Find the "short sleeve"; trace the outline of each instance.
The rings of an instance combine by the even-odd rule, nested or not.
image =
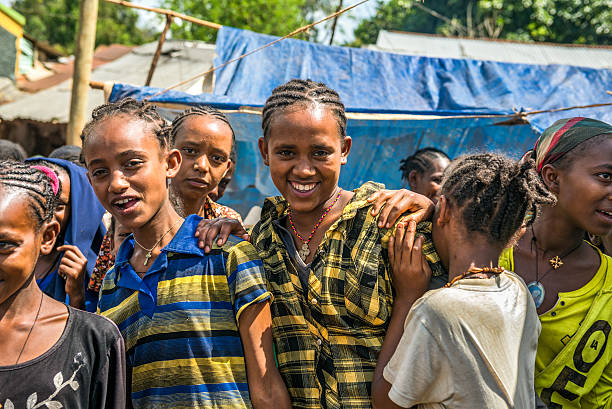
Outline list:
[[[126,379],[125,348],[123,340],[117,329],[116,331],[118,336],[107,351],[107,363],[98,373],[94,385],[94,389],[90,396],[92,407],[107,409],[124,409],[126,406]]]
[[[234,310],[237,322],[239,322],[240,315],[244,309],[253,304],[268,300],[272,297],[267,288],[265,277],[263,264],[254,247],[248,241],[240,241],[227,249],[226,271],[230,295]]]
[[[448,365],[448,358],[424,324],[425,317],[412,311],[407,318],[403,335],[394,354],[384,370],[383,376],[392,385],[388,396],[393,402],[402,407],[411,407],[420,403],[440,403],[448,400],[453,392],[450,380],[450,369]]]

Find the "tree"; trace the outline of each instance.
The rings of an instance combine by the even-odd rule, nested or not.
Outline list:
[[[604,45],[611,44],[612,32],[612,9],[608,0],[427,0],[423,3],[413,0],[379,0],[377,11],[374,16],[361,22],[355,32],[355,46],[375,43],[379,30],[384,29],[470,37],[501,38],[524,41],[544,41],[560,43],[600,44]]]
[[[163,6],[170,9],[198,18],[228,26],[246,29],[272,35],[282,36],[312,21],[317,13],[324,12],[330,9],[330,0],[280,0],[276,1],[264,0],[164,0]],[[211,43],[216,39],[217,31],[193,24],[174,20],[177,24],[172,26],[172,37],[177,38],[205,41]],[[309,33],[305,33],[297,38],[308,39],[316,38],[316,29]]]
[[[47,42],[68,53],[73,53],[79,15],[79,0],[15,0],[12,7],[26,16],[25,32],[31,35],[38,40]],[[96,35],[96,45],[118,43],[128,45],[140,44],[151,41],[155,38],[150,30],[140,28],[137,23],[139,15],[135,10],[100,1],[99,6]]]

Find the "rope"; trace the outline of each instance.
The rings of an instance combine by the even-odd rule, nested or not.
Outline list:
[[[150,98],[158,96],[178,87],[186,84],[194,80],[207,75],[234,62],[238,61],[248,56],[258,52],[279,42],[286,39],[308,30],[316,25],[336,17],[370,0],[362,0],[357,3],[336,12],[322,19],[299,28],[284,36],[262,46],[254,50],[248,52],[240,56],[230,60],[218,66],[212,68],[207,71],[182,81],[163,90],[151,96]]]

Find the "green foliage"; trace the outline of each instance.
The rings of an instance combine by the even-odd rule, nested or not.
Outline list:
[[[12,7],[27,17],[25,31],[38,40],[47,42],[68,53],[73,53],[77,31],[79,14],[79,0],[15,0]],[[135,10],[108,3],[101,0],[99,5],[96,35],[96,45],[118,43],[126,45],[141,44],[152,40],[156,37],[149,30],[141,28],[136,24],[139,16]]]
[[[607,45],[612,44],[612,8],[608,0],[426,0],[422,3],[412,0],[379,0],[377,11],[374,16],[361,22],[355,32],[355,46],[375,43],[380,29],[473,37],[502,38],[525,41],[545,41],[559,43],[577,43]],[[443,17],[435,17],[434,13],[439,13]]]
[[[312,21],[317,13],[328,11],[331,7],[329,0],[279,0],[275,1],[265,0],[163,0],[163,7],[198,18],[228,26],[245,29],[272,35],[282,36]],[[175,20],[172,30],[172,37],[194,40],[199,40],[213,43],[216,39],[216,31],[208,28]],[[309,33],[305,33],[297,38],[307,39],[316,37],[316,29]]]

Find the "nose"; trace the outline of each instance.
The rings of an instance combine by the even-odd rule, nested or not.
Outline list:
[[[305,179],[315,175],[316,171],[310,160],[303,158],[298,161],[294,167],[293,172],[296,177],[303,179]]]
[[[116,171],[111,174],[111,178],[109,188],[109,192],[121,192],[125,190],[129,187],[129,183],[126,179],[123,173],[119,171]]]
[[[202,172],[204,172],[208,171],[208,161],[206,155],[200,155],[194,162],[194,170]]]

